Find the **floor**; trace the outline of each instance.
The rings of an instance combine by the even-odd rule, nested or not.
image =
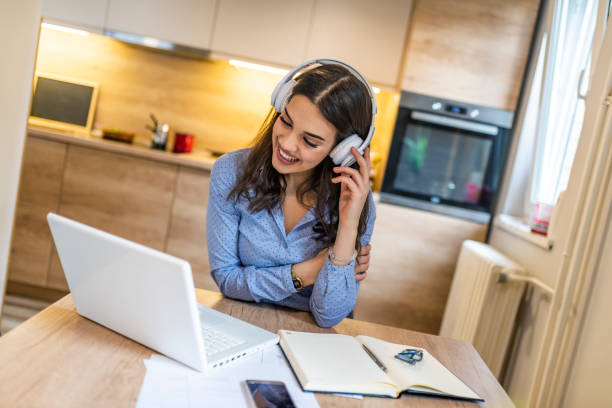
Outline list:
[[[362,283],[354,314],[354,318],[427,333],[438,334],[461,243],[467,239],[483,241],[486,233],[486,225],[423,211],[377,202],[377,218],[372,239],[372,257],[367,279]],[[47,302],[6,294],[1,330],[3,334],[47,306]]]

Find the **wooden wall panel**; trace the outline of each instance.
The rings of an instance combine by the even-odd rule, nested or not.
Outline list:
[[[67,154],[62,196],[59,210],[60,214],[116,235],[159,250],[164,250],[177,172],[177,166],[149,160],[136,158],[125,155],[70,145]],[[54,255],[49,273],[48,286],[59,289],[66,289],[62,269]]]
[[[517,101],[540,0],[464,0],[460,2],[452,0],[416,0],[409,34],[402,85],[403,90],[514,111]]]
[[[50,231],[47,225],[46,216],[47,212],[57,212],[59,203],[62,175],[66,151],[65,144],[32,137],[28,137],[24,152],[21,178],[9,264],[9,280],[17,282],[35,285],[45,285],[52,243]]]
[[[206,213],[209,190],[210,172],[180,167],[177,180],[176,193],[172,210],[172,219],[168,234],[167,249],[168,253],[184,259],[190,262],[194,277],[195,286],[200,288],[218,291],[218,288],[210,275],[208,257],[206,237]]]
[[[225,61],[179,57],[140,47],[133,46],[103,36],[92,34],[85,37],[43,28],[41,32],[36,71],[92,81],[100,84],[99,98],[94,121],[94,127],[115,128],[134,133],[138,139],[149,137],[151,133],[143,127],[150,122],[149,113],[153,112],[161,122],[170,124],[170,132],[185,132],[196,135],[194,149],[206,149],[223,152],[245,147],[253,139],[270,108],[270,95],[281,75],[233,67]]]
[[[230,66],[227,61],[181,57],[123,43],[104,36],[97,35],[79,36],[42,27],[41,32],[36,71],[100,83],[99,99],[94,120],[94,127],[119,129],[135,133],[138,141],[151,136],[144,126],[150,122],[149,113],[153,111],[159,120],[170,124],[171,142],[174,131],[195,134],[194,149],[224,152],[246,147],[255,136],[270,109],[270,94],[283,75]],[[384,99],[378,101],[380,112],[387,112]],[[379,113],[376,121],[390,121],[394,120]]]

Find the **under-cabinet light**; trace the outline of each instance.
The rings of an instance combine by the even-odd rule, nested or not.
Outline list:
[[[42,27],[50,29],[69,33],[74,34],[85,36],[89,34],[87,31],[70,27],[63,26],[49,23],[45,22],[42,22]]]
[[[274,67],[260,64],[251,63],[239,60],[231,59],[229,61],[230,65],[238,67],[246,68],[268,72],[283,75],[290,71],[288,70]]]

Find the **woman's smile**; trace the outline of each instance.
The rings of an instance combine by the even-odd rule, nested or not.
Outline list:
[[[277,145],[277,151],[279,159],[283,164],[288,165],[293,165],[295,164],[300,160],[290,154],[285,150],[280,147],[280,145]]]
[[[333,125],[323,116],[318,107],[303,95],[295,95],[290,101],[283,112],[279,116],[274,125],[272,133],[273,150],[272,165],[280,174],[295,174],[300,173],[305,174],[313,170],[327,156],[333,145],[337,131]]]

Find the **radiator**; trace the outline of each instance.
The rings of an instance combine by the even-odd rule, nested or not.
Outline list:
[[[524,269],[487,244],[468,240],[463,243],[453,279],[439,335],[471,342],[495,376],[499,379],[512,334],[516,315],[526,282],[504,279],[509,276],[524,275]]]

